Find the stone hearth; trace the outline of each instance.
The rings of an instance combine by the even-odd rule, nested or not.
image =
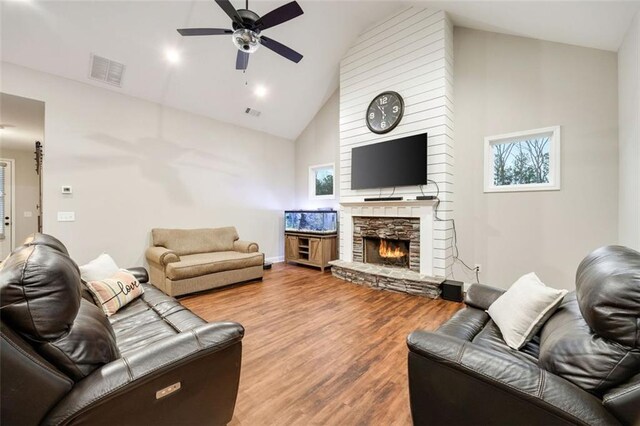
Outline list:
[[[441,294],[440,285],[444,280],[444,278],[427,276],[408,269],[403,269],[378,265],[355,262],[347,262],[339,260],[330,261],[332,274],[336,277],[356,284],[363,285],[382,290],[387,290],[423,296],[435,299]]]

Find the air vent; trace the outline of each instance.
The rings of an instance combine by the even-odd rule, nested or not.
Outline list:
[[[250,108],[246,108],[245,113],[251,116],[255,117],[259,117],[261,113],[260,111]]]
[[[124,64],[110,60],[109,59],[91,54],[91,67],[89,77],[92,79],[100,81],[120,87],[122,82],[123,75],[125,68]]]

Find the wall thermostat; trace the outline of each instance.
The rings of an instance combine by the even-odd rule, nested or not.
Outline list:
[[[63,186],[62,185],[61,190],[62,194],[72,194],[72,186],[65,186],[67,185]]]

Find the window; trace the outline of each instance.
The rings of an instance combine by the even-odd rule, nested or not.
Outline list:
[[[309,167],[309,195],[310,199],[334,199],[334,194],[335,183],[334,178],[334,166],[333,162],[328,164],[317,165]]]
[[[560,126],[546,128],[489,137],[485,137],[484,192],[493,192],[560,190]]]

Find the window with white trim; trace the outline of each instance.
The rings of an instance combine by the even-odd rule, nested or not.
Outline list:
[[[333,163],[317,165],[309,167],[309,199],[331,199],[335,198],[335,181],[334,176],[335,168]]]
[[[560,190],[560,126],[551,127],[488,137],[485,138],[484,153],[485,157],[484,166],[484,192],[491,192]]]

